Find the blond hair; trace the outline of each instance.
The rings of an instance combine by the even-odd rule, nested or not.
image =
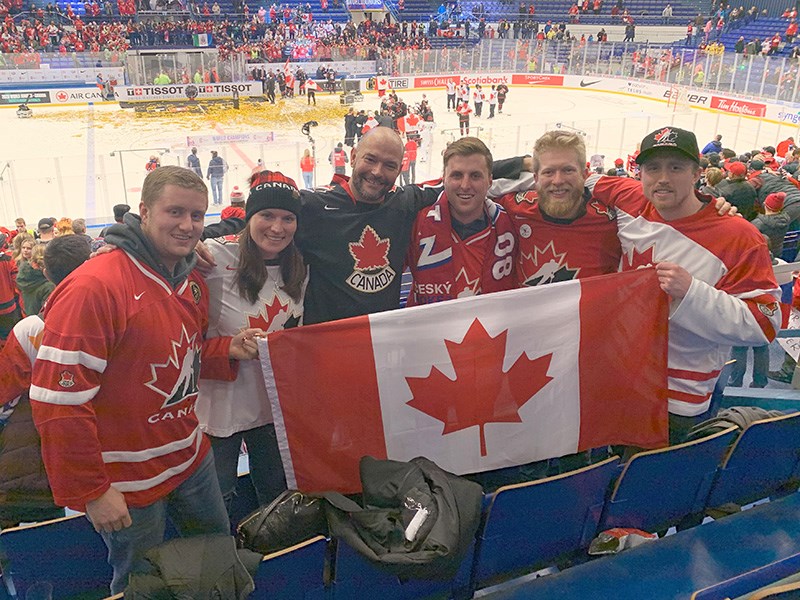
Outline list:
[[[534,173],[538,173],[540,166],[540,162],[538,156],[549,151],[558,150],[572,150],[576,155],[576,159],[581,171],[585,170],[586,160],[586,149],[583,137],[573,132],[559,130],[548,131],[535,142],[533,150],[533,169]]]
[[[443,154],[443,168],[446,168],[449,161],[453,156],[464,156],[480,155],[484,157],[486,161],[489,173],[491,174],[493,165],[493,158],[491,152],[485,144],[479,139],[475,137],[463,137],[453,142],[447,146]]]
[[[141,201],[149,210],[158,201],[166,185],[171,185],[200,192],[207,197],[208,189],[202,178],[193,171],[179,166],[169,165],[154,170],[146,176],[142,188]]]
[[[38,243],[33,247],[31,257],[29,262],[34,265],[40,268],[44,268],[44,255],[46,244]]]

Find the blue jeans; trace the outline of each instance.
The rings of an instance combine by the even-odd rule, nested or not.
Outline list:
[[[129,574],[143,558],[146,552],[164,541],[167,515],[182,536],[223,533],[230,534],[230,526],[215,472],[213,453],[209,452],[200,463],[193,474],[167,496],[147,506],[139,508],[129,507],[132,523],[130,527],[114,532],[101,534],[109,550],[108,561],[114,571],[111,587],[111,594],[122,593],[127,585]]]
[[[214,205],[220,205],[222,202],[222,197],[223,183],[224,177],[220,176],[212,176],[210,179],[211,190]]]
[[[214,454],[216,471],[226,508],[230,511],[236,489],[238,474],[238,462],[242,440],[247,445],[251,480],[255,489],[260,506],[266,506],[287,488],[283,467],[273,424],[268,424],[237,433],[225,438],[209,436]]]
[[[304,187],[307,189],[313,189],[313,171],[303,171],[302,176],[304,183]]]
[[[769,345],[753,346],[753,365],[752,382],[750,387],[766,387],[767,383],[767,375],[769,368]],[[748,347],[732,347],[731,358],[737,361],[731,372],[729,385],[738,387],[742,386],[747,364],[747,357]]]

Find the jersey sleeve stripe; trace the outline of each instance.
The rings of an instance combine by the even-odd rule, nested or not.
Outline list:
[[[102,458],[104,463],[126,462],[124,463],[145,462],[151,459],[169,454],[189,447],[195,442],[200,430],[198,426],[187,438],[168,443],[159,447],[136,451],[118,451],[102,452]]]
[[[701,404],[705,402],[710,398],[711,394],[707,394],[701,395],[678,391],[670,388],[667,394],[670,400],[670,401],[674,400],[690,404]]]
[[[82,391],[78,391],[72,392],[60,390],[52,390],[33,385],[31,385],[30,392],[30,396],[32,400],[49,404],[75,406],[83,404],[93,399],[99,390],[99,386]]]
[[[54,347],[41,345],[36,359],[49,361],[64,366],[69,366],[80,365],[100,373],[105,371],[107,364],[106,360],[82,351],[76,351],[64,350]]]
[[[150,489],[187,470],[196,460],[201,447],[202,436],[198,435],[196,439],[195,451],[191,458],[184,462],[162,472],[158,475],[148,479],[140,480],[115,482],[111,485],[120,492],[136,492]]]
[[[696,381],[707,381],[716,377],[720,374],[721,370],[716,370],[709,372],[702,372],[678,369],[672,368],[668,368],[668,376],[672,378],[681,379],[686,379]]]

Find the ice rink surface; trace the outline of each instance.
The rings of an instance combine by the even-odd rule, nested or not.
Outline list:
[[[268,168],[282,171],[302,185],[299,164],[303,151],[312,144],[299,130],[304,122],[315,120],[320,126],[312,128],[317,162],[316,183],[321,186],[329,181],[333,169],[327,160],[332,148],[344,139],[344,116],[348,107],[340,105],[338,95],[317,94],[317,106],[307,106],[305,96],[269,104],[243,104],[241,109],[207,107],[205,112],[137,113],[114,104],[74,107],[33,107],[34,118],[18,119],[13,108],[0,111],[0,224],[10,225],[18,215],[33,223],[43,216],[86,217],[91,225],[108,223],[113,205],[124,201],[136,207],[147,160],[152,155],[160,155],[162,164],[184,164],[190,143],[195,143],[205,174],[211,150],[217,150],[231,167],[225,179],[225,205],[233,185],[246,190],[246,181],[260,157]],[[488,104],[484,104],[483,118],[471,117],[472,134],[483,138],[497,159],[530,152],[534,140],[550,128],[573,128],[585,134],[588,155],[603,154],[608,169],[617,157],[625,158],[647,132],[668,124],[695,130],[701,147],[720,132],[725,146],[741,153],[756,146],[774,144],[789,135],[797,135],[797,127],[694,109],[676,113],[663,102],[625,95],[564,88],[512,87],[502,114],[488,120]],[[417,163],[417,182],[441,175],[441,153],[448,141],[458,137],[458,119],[454,112],[447,112],[445,90],[424,91],[433,109],[436,126],[430,161]],[[374,111],[379,105],[378,95],[370,92],[354,108]],[[274,141],[265,143],[243,140],[246,134],[274,132]],[[398,92],[410,106],[422,100],[422,91]],[[209,216],[213,221],[220,208],[209,207]],[[235,141],[224,141],[222,136],[238,136]]]

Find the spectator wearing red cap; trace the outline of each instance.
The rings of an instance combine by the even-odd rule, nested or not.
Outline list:
[[[791,217],[783,210],[786,197],[786,193],[782,191],[768,194],[764,201],[764,206],[765,214],[757,216],[752,222],[757,229],[768,238],[768,245],[773,257],[780,257],[783,251],[783,246],[784,238],[789,228],[791,221]]]
[[[621,158],[617,158],[614,162],[615,171],[616,171],[615,175],[619,177],[629,177],[630,175],[625,169],[624,164],[624,160]]]
[[[733,162],[728,165],[728,177],[716,185],[717,192],[733,205],[737,207],[738,211],[748,220],[752,220],[758,214],[756,209],[757,195],[756,189],[746,180],[747,176],[747,167],[741,162]]]

